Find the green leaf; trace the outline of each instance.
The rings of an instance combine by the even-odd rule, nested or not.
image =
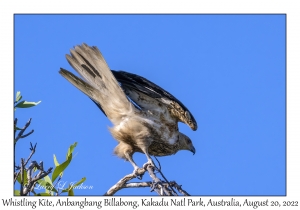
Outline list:
[[[86,177],[83,177],[80,181],[76,182],[72,187],[72,188],[77,186],[84,182],[86,179]]]
[[[84,182],[86,179],[84,176],[81,180],[72,185],[69,185],[69,187],[64,189],[63,191],[62,189],[62,192],[66,192],[70,190],[72,187],[72,189],[77,186]]]
[[[23,177],[23,183],[24,185],[28,183],[27,174],[27,172],[24,168]]]
[[[74,196],[74,192],[72,187],[68,192],[68,196]]]
[[[21,129],[16,126],[15,125],[14,130],[23,130]]]
[[[56,157],[54,153],[53,157],[54,155],[54,163],[56,167],[60,165],[58,162]]]
[[[62,193],[67,192],[71,189],[70,186],[69,187],[62,190]]]
[[[53,191],[45,190],[45,193],[50,194],[52,197],[54,194],[54,192]]]
[[[70,187],[70,183],[68,187],[68,188],[63,189],[62,192],[62,193],[67,192],[69,191],[71,186]]]
[[[16,95],[16,102],[18,102],[21,98],[22,100],[22,95],[21,97],[20,92],[19,90]]]
[[[67,160],[58,166],[56,167],[55,168],[52,174],[52,182],[54,182],[57,177],[58,177],[60,173],[64,171],[67,166],[68,166],[72,159],[72,154],[69,154],[71,155],[67,157]]]
[[[41,179],[42,180],[38,180],[39,185],[43,186],[46,191],[48,190],[49,191],[53,191],[57,193],[57,191],[54,187],[53,185],[46,181]]]
[[[52,185],[53,185],[53,184],[49,176],[48,175],[44,177],[44,180]]]
[[[68,158],[68,156],[72,153],[73,153],[74,150],[77,145],[77,142],[74,143],[74,144],[69,147],[67,155],[67,160]]]
[[[20,191],[18,190],[14,190],[14,195],[16,196],[20,196]]]
[[[17,91],[16,96],[16,101],[17,99],[20,95],[20,91]]]
[[[51,194],[47,193],[37,193],[39,194],[35,194],[35,196],[51,196]]]
[[[60,164],[59,164],[55,155],[54,153],[53,157],[54,155],[54,163],[57,168]],[[62,177],[63,176],[63,172],[62,172],[58,175]]]
[[[21,175],[19,174],[17,178],[18,183],[21,183]]]
[[[24,168],[23,173],[23,185],[27,184],[28,183],[26,170]],[[21,174],[20,172],[17,178],[17,180],[21,185]]]
[[[62,193],[67,192],[73,187],[69,184],[70,185],[66,188],[62,190]]]
[[[37,102],[32,102],[23,101],[19,102],[16,106],[15,104],[15,107],[22,108],[27,108],[38,105],[41,101]]]

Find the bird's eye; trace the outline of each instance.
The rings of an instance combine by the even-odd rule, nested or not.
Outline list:
[[[187,143],[191,143],[191,140],[189,139],[188,138]]]

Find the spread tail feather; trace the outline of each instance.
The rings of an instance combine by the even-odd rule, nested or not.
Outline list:
[[[66,70],[61,68],[60,74],[64,77],[76,87],[88,96],[94,101],[101,106],[102,109],[110,120],[115,124],[119,122],[121,118],[128,115],[134,108],[127,98],[111,71],[101,53],[97,47],[90,47],[85,44],[76,47],[70,51],[72,55],[66,55],[66,57],[71,66],[81,75],[83,79],[76,76],[70,72]]]

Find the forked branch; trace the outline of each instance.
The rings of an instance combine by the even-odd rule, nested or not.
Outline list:
[[[165,196],[177,196],[179,192],[182,195],[189,196],[189,195],[186,191],[181,188],[181,185],[179,185],[174,181],[169,182],[163,174],[160,169],[159,169],[155,166],[149,164],[144,167],[145,168],[141,168],[135,173],[129,174],[125,176],[121,179],[104,194],[106,196],[111,196],[113,195],[120,190],[126,188],[134,188],[149,187],[152,189],[149,191],[156,191],[158,195]],[[145,173],[147,171],[150,176],[152,180],[153,181],[139,182],[128,182],[131,180],[138,177],[142,177]],[[155,171],[158,171],[162,176],[164,180],[164,181],[157,177]]]

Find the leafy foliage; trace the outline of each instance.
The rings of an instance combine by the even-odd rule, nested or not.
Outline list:
[[[23,100],[24,101],[20,101],[22,98],[21,92],[19,90],[16,95],[16,98],[14,103],[17,104],[14,107],[15,111],[17,107],[18,108],[29,108],[37,105],[42,101],[34,102],[30,102]]]
[[[56,189],[55,187],[63,176],[63,174],[66,169],[71,161],[73,156],[72,154],[77,144],[77,142],[73,143],[68,149],[66,161],[60,164],[57,160],[56,155],[54,155],[54,162],[55,166],[51,179],[49,176],[45,176],[44,179],[38,181],[38,182],[45,190],[45,192],[36,194],[36,196],[45,196],[60,195],[63,193],[67,192],[69,196],[75,195],[74,194],[73,188],[77,186],[84,182],[86,179],[85,177],[83,178],[79,181],[72,185],[69,185],[67,188],[63,189]],[[56,183],[55,182],[54,184],[55,180],[57,180]]]
[[[77,141],[68,148],[68,149],[65,161],[60,164],[54,154],[54,163],[55,167],[51,177],[48,175],[52,172],[52,168],[49,168],[48,171],[44,171],[42,161],[38,165],[36,161],[31,161],[30,166],[26,168],[27,163],[35,152],[36,146],[32,146],[32,143],[30,143],[31,147],[30,146],[31,153],[29,157],[26,161],[22,157],[21,162],[22,166],[15,166],[14,180],[20,184],[20,190],[14,189],[14,195],[29,195],[31,191],[36,196],[54,196],[60,195],[63,193],[68,193],[69,196],[73,196],[74,194],[73,188],[77,186],[84,182],[86,179],[85,177],[76,183],[71,185],[64,189],[57,189],[54,187],[58,184],[64,173],[64,172],[69,165],[72,159],[74,150],[77,145]],[[14,122],[14,129],[15,135],[14,142],[15,148],[19,139],[28,137],[29,135],[33,133],[33,130],[27,134],[23,134],[30,124],[31,119],[27,122],[25,126],[22,128],[17,127],[17,117]],[[38,105],[41,101],[36,102],[20,101],[22,98],[21,92],[19,90],[16,94],[14,109],[19,108],[29,108]],[[37,193],[34,191],[34,187],[36,184],[40,185],[46,192]],[[19,131],[18,135],[15,134]]]

